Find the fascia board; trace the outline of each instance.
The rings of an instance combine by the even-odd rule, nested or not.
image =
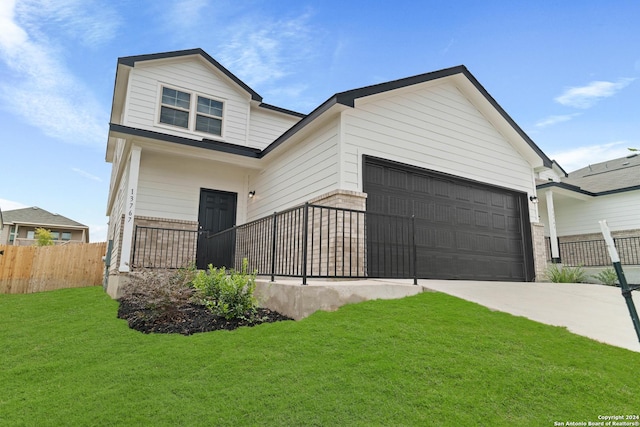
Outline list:
[[[578,188],[580,187],[566,186],[561,183],[557,183],[552,183],[544,184],[537,186],[536,193],[540,196],[545,194],[549,191],[553,192],[554,196],[558,195],[559,196],[579,200],[590,200],[597,195]]]

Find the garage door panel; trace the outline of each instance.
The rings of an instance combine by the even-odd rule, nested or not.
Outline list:
[[[434,206],[435,210],[435,221],[442,223],[451,225],[452,223],[453,217],[451,213],[451,206],[440,203],[436,203]]]
[[[492,225],[494,230],[498,230],[505,231],[507,230],[507,219],[505,215],[503,214],[493,213],[492,216]]]
[[[431,194],[431,181],[429,177],[423,176],[415,176],[412,182],[413,186],[412,188],[414,192],[427,194]]]
[[[451,183],[450,182],[438,179],[432,179],[433,187],[433,194],[438,197],[446,198],[450,198]]]
[[[523,235],[523,223],[528,220],[528,212],[523,212],[521,207],[527,208],[526,195],[508,190],[449,176],[445,176],[437,172],[396,164],[388,167],[388,162],[366,158],[364,190],[368,193],[367,211],[406,216],[415,215],[415,238],[418,275],[426,278],[504,280],[531,280],[526,271],[532,271],[532,259],[529,251],[525,250],[526,245],[531,245],[530,235]]]
[[[475,213],[475,222],[474,224],[476,227],[487,228],[489,227],[489,217],[490,219],[489,213],[485,211],[475,210],[474,215]]]
[[[389,187],[402,190],[410,190],[409,183],[409,174],[405,171],[400,170],[396,169],[389,169],[388,171],[386,183]]]
[[[521,219],[513,216],[508,216],[507,219],[507,230],[510,231],[514,231],[516,232],[521,230]]]
[[[467,226],[472,224],[473,210],[469,208],[459,206],[455,208],[455,219],[457,225]]]

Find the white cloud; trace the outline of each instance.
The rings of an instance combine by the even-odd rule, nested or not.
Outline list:
[[[270,21],[266,18],[254,19],[247,19],[230,25],[225,31],[230,41],[223,44],[218,55],[222,63],[236,74],[250,86],[265,83],[272,83],[296,71],[296,64],[307,61],[314,54],[314,42],[308,22],[310,17],[308,13],[289,20]]]
[[[102,20],[112,18],[108,12],[93,17],[90,13],[99,9],[95,3],[88,3],[92,8],[85,8],[85,3],[79,0],[52,0],[26,1],[18,3],[11,1],[0,6],[0,26],[10,31],[0,31],[0,59],[13,73],[0,83],[0,96],[5,107],[47,135],[69,143],[103,146],[106,129],[99,117],[106,117],[107,113],[91,95],[91,90],[84,85],[63,62],[64,45],[65,41],[52,38],[51,34],[63,34],[80,40],[84,43],[97,43],[113,36],[115,24],[101,25]]]
[[[6,211],[25,208],[29,206],[23,204],[19,202],[14,201],[5,199],[0,199],[0,208],[2,211]]]
[[[571,149],[569,150],[552,153],[548,156],[556,161],[562,166],[565,171],[570,172],[587,166],[590,164],[600,163],[604,161],[622,157],[631,154],[627,147],[631,145],[628,141],[617,141],[609,143],[597,145],[585,146]]]
[[[611,97],[634,81],[634,78],[620,78],[617,82],[599,81],[594,81],[585,86],[579,87],[572,87],[568,89],[562,94],[553,100],[563,105],[583,109],[589,108],[602,98]]]
[[[202,12],[209,4],[209,0],[181,0],[171,2],[169,7],[165,9],[164,17],[165,22],[173,28],[177,26],[180,32],[184,31],[189,32],[193,30],[196,25],[202,18],[208,15]],[[162,7],[166,7],[164,4]]]
[[[541,128],[549,126],[568,121],[580,115],[582,113],[572,113],[574,114],[561,115],[557,115],[549,116],[537,122],[534,126]]]
[[[5,0],[0,3],[0,28],[3,28],[0,32],[0,47],[7,47],[18,46],[24,43],[27,38],[27,33],[14,22],[14,16],[15,0]]]
[[[90,173],[85,171],[78,168],[71,168],[72,171],[88,179],[93,180],[98,182],[102,182],[103,180],[99,177]]]
[[[86,46],[94,46],[112,39],[115,35],[120,24],[120,19],[114,10],[109,7],[109,3],[96,0],[91,1],[83,0],[21,0],[16,6],[16,13],[28,32],[33,34],[37,38],[44,38],[43,30],[49,29],[74,39]]]

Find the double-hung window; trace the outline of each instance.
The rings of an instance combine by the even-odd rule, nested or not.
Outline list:
[[[186,92],[166,87],[162,87],[161,108],[159,122],[165,124],[176,126],[198,132],[201,132],[218,136],[222,136],[223,109],[224,105],[222,101],[209,98],[193,93]],[[195,99],[195,109],[192,103],[192,99]]]
[[[189,129],[189,122],[191,95],[188,93],[165,87],[163,86],[160,118],[160,122]]]
[[[200,96],[198,96],[196,120],[196,130],[220,136],[222,133],[222,120],[223,104],[222,102]]]

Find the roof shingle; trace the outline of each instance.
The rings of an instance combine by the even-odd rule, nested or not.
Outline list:
[[[78,222],[58,214],[54,214],[38,207],[31,207],[21,209],[6,211],[2,213],[4,222],[5,224],[16,223],[25,223],[38,225],[55,226],[66,226],[87,228],[87,226]]]

